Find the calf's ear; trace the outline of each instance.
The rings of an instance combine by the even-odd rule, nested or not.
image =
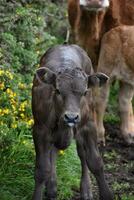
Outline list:
[[[36,77],[40,83],[44,83],[51,84],[55,86],[56,84],[56,74],[52,71],[49,69],[45,67],[40,67],[42,68],[37,69],[36,73]]]
[[[106,74],[99,72],[98,73],[91,75],[88,76],[88,87],[99,86],[101,87],[103,85],[107,82],[109,78]]]

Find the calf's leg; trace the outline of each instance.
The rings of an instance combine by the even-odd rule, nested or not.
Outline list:
[[[89,169],[94,175],[97,181],[98,186],[99,188],[100,200],[113,200],[113,196],[109,188],[107,183],[106,182],[104,175],[103,164],[103,162],[99,153],[99,151],[97,145],[97,137],[96,128],[93,122],[88,122],[88,123],[86,127],[87,128],[83,128],[82,135],[83,135],[84,145],[86,159],[87,165]]]
[[[91,187],[90,185],[90,181],[89,177],[90,178],[88,173],[88,169],[86,161],[85,153],[82,142],[82,139],[79,133],[78,132],[78,136],[76,140],[77,148],[78,155],[80,159],[81,163],[82,172],[80,186],[80,192],[81,200],[92,200],[93,198],[92,193],[90,187]]]
[[[56,179],[54,162],[55,158],[55,154],[53,153],[56,153],[53,148],[52,144],[50,144],[49,132],[47,128],[44,126],[34,126],[33,135],[34,142],[35,146],[36,153],[36,157],[35,176],[35,188],[34,193],[32,199],[35,200],[42,200],[42,188],[45,183],[46,189],[46,193],[48,200],[54,200],[56,197]]]
[[[102,87],[97,89],[96,94],[96,102],[95,106],[96,112],[96,119],[97,131],[98,139],[98,143],[103,143],[101,144],[105,145],[105,131],[103,122],[105,111],[107,104],[109,94],[110,84],[110,83],[105,84],[107,85],[102,86]]]
[[[122,82],[120,83],[119,100],[119,108],[120,112],[121,124],[120,126],[122,134],[125,140],[128,144],[134,143],[134,117],[132,103],[132,99],[134,95],[134,88],[130,85],[126,83]]]
[[[57,149],[53,146],[50,153],[51,170],[50,176],[47,182],[45,183],[46,187],[46,192],[47,200],[55,200],[57,195],[57,189],[56,174],[56,164],[55,164],[57,156]]]

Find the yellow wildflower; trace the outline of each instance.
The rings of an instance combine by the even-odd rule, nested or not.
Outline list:
[[[27,123],[29,126],[33,125],[34,121],[35,120],[31,119],[30,120],[29,119]]]
[[[27,143],[25,139],[24,141],[23,139],[22,144],[26,144]]]
[[[7,108],[3,110],[3,114],[9,114],[10,110]]]
[[[23,120],[25,117],[25,116],[22,112],[20,115]]]
[[[13,96],[14,97],[16,97],[16,93],[14,91]]]
[[[11,128],[15,128],[13,129],[17,128],[17,123],[13,123],[12,125],[11,123]]]
[[[64,155],[65,154],[64,150],[59,150],[59,155]]]
[[[8,76],[8,78],[12,80],[13,78],[13,74],[12,76],[11,72],[7,71],[5,71],[6,76]]]
[[[0,115],[3,116],[4,114],[2,109],[0,109]]]
[[[10,99],[11,105],[12,105],[16,106],[17,104],[17,102],[12,98]]]
[[[5,86],[4,83],[0,83],[0,89],[3,90]]]
[[[30,83],[30,88],[32,88],[33,84],[34,83]]]
[[[22,102],[19,108],[19,111],[25,111],[25,107],[26,107],[28,103],[29,102],[25,101],[23,102]]]
[[[0,121],[0,125],[4,125],[3,121]]]
[[[19,109],[19,111],[20,111],[24,112],[25,110],[24,105],[21,105]]]
[[[20,89],[25,89],[26,88],[25,84],[21,83],[18,84],[18,85]]]
[[[38,54],[41,52],[39,50],[35,52]]]
[[[16,108],[13,104],[11,105],[14,112],[16,110]]]
[[[11,89],[7,88],[6,92],[8,93],[6,94],[9,94],[13,91]]]
[[[15,93],[9,88],[8,87],[6,91],[10,98],[12,98],[16,97],[16,93]]]
[[[0,76],[1,76],[5,73],[4,70],[0,70]]]

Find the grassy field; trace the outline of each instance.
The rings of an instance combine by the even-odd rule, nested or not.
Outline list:
[[[1,28],[0,35],[0,117],[0,147],[1,151],[0,156],[0,200],[30,200],[34,186],[34,167],[35,153],[31,134],[33,122],[31,111],[31,91],[33,75],[39,64],[39,60],[46,49],[54,45],[63,43],[66,35],[67,24],[67,16],[66,1],[63,1],[62,7],[60,2],[56,4],[52,3],[48,0],[30,0],[20,1],[16,0],[12,1],[1,0],[0,7],[0,24]],[[125,147],[114,133],[119,131],[117,124],[119,124],[117,97],[118,89],[118,82],[113,87],[110,97],[110,102],[104,120],[111,124],[107,129],[107,145],[102,154],[105,165],[106,178],[115,193],[115,200],[134,200],[134,166],[133,161],[129,158],[128,154],[130,150],[129,147]],[[79,162],[74,141],[72,144],[63,154],[59,154],[57,162],[58,188],[58,200],[79,200],[79,185],[81,173],[80,160]],[[97,187],[94,179],[92,176],[93,188],[94,195],[97,200]]]

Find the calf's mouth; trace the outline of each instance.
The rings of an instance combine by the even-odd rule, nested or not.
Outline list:
[[[55,137],[54,145],[57,149],[64,150],[65,149],[70,145],[74,135],[73,130],[72,128],[68,128],[68,132],[66,129],[66,132],[63,128],[63,131],[61,131],[57,132],[56,136]]]

